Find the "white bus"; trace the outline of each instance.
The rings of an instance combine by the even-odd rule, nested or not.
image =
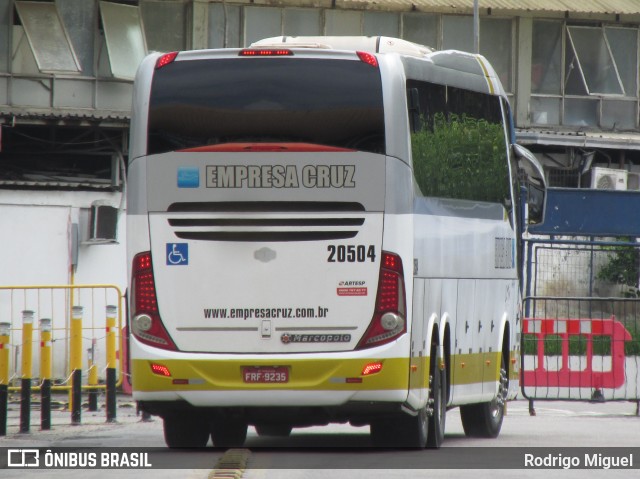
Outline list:
[[[130,359],[134,398],[143,411],[162,417],[168,447],[205,447],[210,437],[216,447],[243,445],[250,425],[261,435],[289,435],[292,428],[335,423],[369,426],[373,445],[408,447],[439,447],[444,437],[446,410],[459,405],[466,434],[493,438],[500,432],[505,401],[518,394],[519,269],[518,224],[519,159],[526,159],[528,171],[540,176],[533,158],[514,145],[507,98],[495,72],[482,56],[450,51],[438,52],[400,40],[381,37],[278,37],[248,48],[153,54],[144,59],[135,81],[128,174],[128,253],[130,269]],[[531,220],[541,212],[544,185],[540,183],[530,210]]]

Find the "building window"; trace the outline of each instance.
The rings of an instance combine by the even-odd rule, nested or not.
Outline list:
[[[56,7],[55,3],[25,2],[19,1],[15,3],[16,11],[22,25],[15,28],[14,33],[14,71],[24,72],[29,70],[27,66],[31,60],[25,59],[25,55],[28,50],[25,45],[29,46],[37,65],[37,69],[42,73],[54,73],[77,74],[81,69],[67,32],[61,20]]]
[[[567,41],[565,51],[565,93],[569,95],[624,95],[624,90],[611,50],[604,28],[580,27],[567,27]]]
[[[245,7],[244,14],[245,25],[244,26],[245,38],[244,45],[248,46],[257,41],[267,38],[276,37],[282,35],[282,9],[270,7]]]
[[[152,51],[166,52],[186,49],[186,38],[187,8],[185,4],[180,2],[176,2],[154,1],[148,0],[140,3],[141,12],[144,28],[144,34],[148,49]],[[172,19],[168,23],[167,19]]]
[[[495,69],[506,92],[512,92],[512,78],[513,52],[512,48],[513,40],[513,20],[502,18],[480,18],[479,37],[480,53],[486,57]],[[473,17],[469,16],[443,15],[442,20],[442,50],[451,49],[474,52],[474,34]]]
[[[124,172],[123,145],[126,130],[53,125],[18,125],[2,128],[3,149],[0,153],[0,189],[94,190],[113,191],[121,191]]]
[[[138,7],[101,1],[100,8],[102,24],[111,73],[114,77],[133,81],[138,66],[147,53],[146,41],[144,36]]]
[[[606,26],[578,26],[550,20],[533,20],[530,119],[533,125],[571,126],[617,130],[632,130],[637,128],[638,104],[638,29]]]

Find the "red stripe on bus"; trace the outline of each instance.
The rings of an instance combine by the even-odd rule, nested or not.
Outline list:
[[[351,149],[331,146],[306,143],[223,143],[225,144],[208,145],[178,150],[180,152],[352,152],[357,151]]]

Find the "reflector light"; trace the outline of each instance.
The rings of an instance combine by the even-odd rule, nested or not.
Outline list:
[[[151,369],[153,373],[159,375],[167,377],[168,377],[172,376],[169,370],[166,366],[155,363],[151,363]]]
[[[158,69],[163,67],[173,62],[177,56],[179,52],[171,52],[165,54],[158,58],[158,59],[156,63],[155,69]]]
[[[362,62],[366,63],[374,67],[378,67],[378,62],[376,57],[372,54],[367,52],[357,51],[356,53]]]
[[[259,57],[270,56],[293,56],[293,51],[286,49],[244,49],[239,52],[239,56]]]
[[[382,366],[383,366],[381,362],[374,362],[376,363],[371,363],[366,365],[363,369],[361,375],[365,376],[377,373],[382,370]]]

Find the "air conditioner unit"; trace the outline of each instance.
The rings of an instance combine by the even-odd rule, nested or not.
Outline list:
[[[633,191],[640,191],[640,172],[628,172],[627,181],[627,189]]]
[[[93,244],[100,244],[113,243],[117,242],[117,233],[118,209],[112,206],[105,204],[99,200],[91,204],[89,226],[89,236],[88,243]]]
[[[626,170],[614,169],[599,167],[593,167],[591,170],[591,188],[594,189],[621,190],[627,190],[627,176],[628,172]]]

